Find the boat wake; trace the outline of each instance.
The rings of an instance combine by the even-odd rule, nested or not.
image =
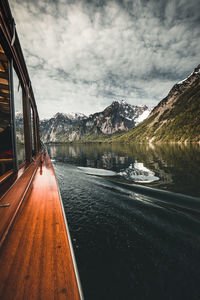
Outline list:
[[[200,199],[180,194],[148,187],[140,184],[122,182],[120,175],[116,172],[79,167],[63,163],[56,162],[54,166],[59,185],[72,239],[84,293],[87,299],[120,299],[133,300],[133,295],[136,299],[198,299],[200,292],[199,282],[200,274],[200,263],[199,259],[200,243]],[[191,298],[190,289],[195,297]]]

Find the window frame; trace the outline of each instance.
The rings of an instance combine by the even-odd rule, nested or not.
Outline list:
[[[0,176],[0,184],[2,183],[8,178],[15,172],[17,168],[16,161],[16,146],[14,130],[15,126],[14,113],[13,98],[12,100],[13,95],[12,90],[12,59],[10,59],[5,50],[2,44],[1,45],[2,49],[3,48],[4,53],[7,58],[8,70],[8,78],[9,96],[9,104],[10,114],[9,118],[11,131],[11,142],[13,155],[12,156],[12,167]]]
[[[0,177],[0,186],[2,191],[5,186],[9,186],[8,182],[11,182],[14,178],[18,176],[18,172],[22,165],[26,164],[24,169],[22,172],[28,167],[33,160],[33,156],[39,155],[40,151],[39,118],[36,103],[28,72],[18,37],[17,32],[15,32],[15,36],[13,41],[13,29],[12,16],[10,12],[7,14],[5,7],[0,4],[1,8],[0,29],[0,43],[7,58],[8,64],[8,76],[10,99],[10,115],[9,119],[11,131],[11,139],[13,155],[12,169],[3,173]],[[17,163],[16,138],[16,129],[14,99],[13,76],[13,68],[16,73],[21,84],[22,92],[23,117],[24,127],[25,158],[25,162],[19,165]],[[34,146],[34,154],[32,153],[31,144],[30,109],[31,104],[33,114],[33,118]],[[13,174],[14,172],[14,176],[10,176]],[[1,198],[1,192],[0,195]]]
[[[24,94],[24,90],[23,85],[19,76],[16,69],[15,69],[13,64],[13,60],[11,58],[12,64],[11,76],[12,82],[12,93],[11,91],[12,97],[13,115],[14,120],[13,121],[14,127],[13,125],[13,130],[15,150],[15,165],[16,169],[14,170],[18,171],[27,161],[27,149],[26,144],[28,143],[27,138],[25,132],[26,123],[25,120],[26,120],[25,116],[26,112],[25,111]],[[21,100],[22,108],[23,124],[24,142],[25,159],[20,164],[18,161],[17,147],[16,136],[16,127],[15,108],[16,104],[14,87],[15,83],[14,82],[14,71],[19,81],[19,82],[21,90]]]

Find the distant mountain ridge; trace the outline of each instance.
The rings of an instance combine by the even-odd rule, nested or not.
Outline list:
[[[156,143],[167,142],[200,142],[200,65],[198,65],[190,75],[185,79],[175,84],[164,99],[154,108],[146,120],[145,120],[136,127],[119,137],[113,140],[115,142],[129,143],[140,142]]]
[[[63,142],[63,135],[79,122],[82,120],[87,119],[87,118],[88,117],[81,113],[73,113],[69,114],[57,113],[55,116],[49,119],[42,120],[40,121],[40,125],[41,137],[44,142]]]
[[[88,117],[83,114],[78,113],[72,114],[66,114],[58,113],[52,118],[48,120],[42,120],[40,123],[41,132],[42,136],[42,140],[47,143],[56,142],[61,142],[86,141],[98,139],[100,137],[106,137],[120,132],[127,131],[135,126],[149,115],[151,109],[145,105],[141,106],[137,106],[131,105],[122,100],[123,101],[113,101],[112,104],[107,107],[101,112],[96,113],[92,114]]]

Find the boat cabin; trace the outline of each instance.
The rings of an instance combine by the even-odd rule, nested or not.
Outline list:
[[[0,0],[0,7],[0,300],[13,299],[17,300],[26,299],[36,300],[41,299],[58,299],[78,300],[83,299],[78,273],[66,218],[51,160],[41,147],[39,129],[39,117],[32,87],[20,44],[13,17],[7,0]]]

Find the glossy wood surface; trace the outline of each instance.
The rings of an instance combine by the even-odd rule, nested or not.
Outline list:
[[[39,300],[61,299],[76,300],[81,299],[71,253],[64,217],[54,172],[49,157],[46,156],[42,165],[39,166],[32,182],[20,208],[0,249],[0,300],[12,300],[32,299]],[[6,212],[6,208],[0,208]],[[4,200],[6,202],[7,195]]]
[[[13,174],[13,172],[15,171],[11,170],[7,172],[1,176],[0,177],[0,184],[4,182],[9,176]]]
[[[34,173],[38,165],[38,161],[37,160],[31,164],[28,169],[23,169],[23,173],[7,192],[0,200],[0,205],[10,204],[10,206],[6,208],[2,207],[0,207],[0,246],[1,246],[16,215],[24,198],[28,187],[34,175]]]

